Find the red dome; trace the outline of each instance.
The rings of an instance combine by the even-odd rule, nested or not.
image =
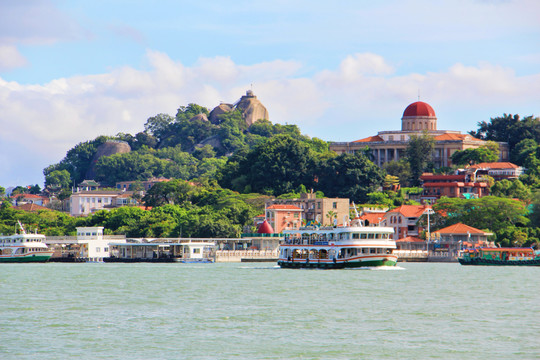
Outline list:
[[[411,104],[406,108],[403,114],[403,117],[415,117],[419,116],[426,117],[434,117],[436,116],[434,111],[432,107],[428,104],[424,102],[419,101]]]
[[[259,227],[258,230],[259,235],[260,234],[270,234],[274,233],[274,231],[271,225],[265,220],[264,221]]]

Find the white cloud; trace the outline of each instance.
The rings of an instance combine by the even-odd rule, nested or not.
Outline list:
[[[135,133],[142,130],[147,118],[160,113],[175,115],[178,107],[193,102],[211,108],[223,101],[234,102],[253,84],[255,93],[269,111],[271,122],[297,124],[303,132],[326,140],[349,141],[375,134],[379,130],[398,129],[403,108],[416,99],[420,88],[423,100],[432,104],[440,120],[452,120],[450,129],[465,131],[474,129],[477,121],[488,119],[473,118],[466,111],[497,116],[502,107],[507,111],[524,115],[539,114],[540,95],[540,74],[520,77],[511,69],[487,63],[470,66],[455,64],[444,72],[419,74],[393,75],[395,66],[376,54],[356,54],[348,56],[335,69],[321,71],[308,77],[296,76],[303,68],[298,62],[277,60],[247,66],[237,64],[229,58],[220,57],[201,59],[191,68],[171,59],[164,53],[147,51],[148,69],[143,71],[128,67],[119,68],[104,74],[57,79],[42,85],[24,85],[0,79],[0,106],[2,113],[0,120],[0,153],[7,154],[14,146],[24,159],[37,158],[43,161],[29,170],[15,158],[2,156],[0,160],[5,167],[28,173],[29,183],[41,181],[41,169],[62,159],[67,150],[79,142],[92,139],[99,135],[113,135],[119,132]],[[1,186],[13,185],[10,175],[4,171],[0,177]]]
[[[15,46],[7,45],[0,45],[0,71],[4,71],[9,70],[27,65],[27,60],[18,50]]]

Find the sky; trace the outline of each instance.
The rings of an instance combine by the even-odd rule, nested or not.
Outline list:
[[[379,131],[400,130],[404,108],[419,99],[430,104],[436,112],[439,129],[465,132],[477,129],[478,122],[505,114],[540,115],[540,2],[536,0],[392,0],[382,1],[346,0],[200,1],[163,0],[154,2],[135,0],[2,0],[0,6],[0,187],[44,183],[43,169],[62,160],[70,148],[101,135],[115,135],[120,132],[134,134],[143,130],[147,119],[160,113],[175,115],[180,106],[195,103],[211,109],[221,102],[234,103],[250,88],[266,107],[273,123],[298,125],[303,134],[329,141],[352,141],[374,135]]]

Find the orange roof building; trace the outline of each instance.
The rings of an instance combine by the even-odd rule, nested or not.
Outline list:
[[[394,227],[394,232],[393,239],[395,240],[405,238],[409,236],[419,237],[424,228],[418,224],[419,219],[431,209],[431,207],[424,205],[404,205],[388,211],[384,216],[384,218],[381,224],[383,226]]]
[[[363,150],[367,145],[372,153],[375,165],[381,166],[388,161],[397,161],[404,157],[408,142],[411,137],[421,135],[425,132],[435,139],[435,147],[433,155],[433,161],[436,167],[443,167],[452,166],[451,157],[453,152],[477,148],[485,144],[485,141],[475,138],[468,134],[463,134],[459,131],[437,129],[437,118],[434,109],[428,104],[420,100],[407,106],[403,113],[401,120],[401,130],[387,131],[379,131],[377,135],[366,137],[359,140],[347,142],[336,142],[330,143],[330,149],[339,154],[346,153],[354,153]],[[508,144],[500,141],[499,146],[500,154],[499,161],[507,161],[509,155]]]
[[[493,233],[480,230],[462,223],[458,223],[433,232],[432,236],[439,244],[452,244],[459,243],[463,245],[460,247],[473,247],[492,246],[488,240],[488,237],[493,235]]]

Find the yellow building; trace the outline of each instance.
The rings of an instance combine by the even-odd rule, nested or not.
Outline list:
[[[371,151],[374,163],[380,166],[389,161],[397,161],[405,156],[405,151],[410,137],[414,135],[419,136],[425,132],[435,138],[435,147],[432,160],[437,168],[451,166],[451,157],[454,151],[477,148],[485,144],[485,141],[475,138],[468,134],[462,134],[458,131],[437,129],[437,118],[433,109],[430,105],[424,102],[418,101],[407,106],[402,117],[401,130],[389,131],[380,131],[377,135],[350,142],[332,142],[329,148],[339,154],[360,152],[367,146]],[[499,142],[499,161],[508,161],[508,143]]]

